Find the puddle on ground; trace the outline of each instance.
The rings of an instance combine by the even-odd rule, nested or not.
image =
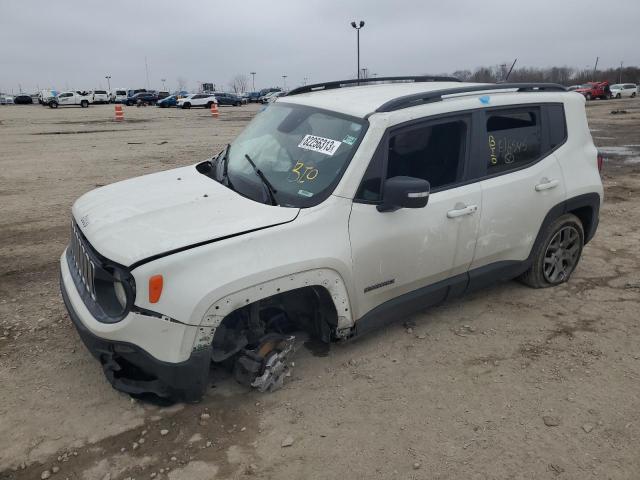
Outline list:
[[[624,146],[616,146],[598,147],[599,152],[606,155],[614,155],[625,156],[638,155],[640,152],[633,149],[631,145],[626,145]]]

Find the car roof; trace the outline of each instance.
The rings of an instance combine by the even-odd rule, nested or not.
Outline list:
[[[482,84],[474,83],[455,82],[421,82],[385,83],[355,86],[304,93],[282,97],[277,102],[300,104],[330,110],[349,115],[362,118],[373,112],[387,102],[398,98],[407,95],[468,86],[476,86]]]

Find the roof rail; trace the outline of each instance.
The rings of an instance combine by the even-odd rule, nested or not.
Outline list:
[[[354,79],[333,81],[308,85],[296,88],[290,91],[287,96],[339,88],[355,85],[357,86],[365,84],[396,83],[425,82],[460,82],[460,80],[454,77],[438,76],[398,76],[396,77],[375,77],[364,79]]]
[[[500,83],[496,84],[491,84],[469,85],[465,86],[431,91],[403,96],[386,102],[376,109],[376,112],[389,112],[422,104],[441,101],[443,96],[450,95],[478,92],[487,92],[505,90],[515,90],[519,92],[535,92],[566,91],[566,88],[562,85],[550,83]]]

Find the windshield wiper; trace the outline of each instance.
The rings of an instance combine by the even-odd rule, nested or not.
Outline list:
[[[269,194],[272,205],[279,205],[277,201],[276,196],[277,191],[269,181],[263,173],[255,164],[248,154],[245,154],[245,157],[249,163],[250,163],[254,170],[265,186]]]
[[[223,169],[222,176],[219,181],[221,182],[226,179],[226,185],[233,190],[233,186],[228,175],[228,166],[229,158],[230,144],[227,144],[221,159],[223,163]]]

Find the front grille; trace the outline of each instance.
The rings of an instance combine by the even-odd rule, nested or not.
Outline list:
[[[72,263],[76,270],[84,287],[94,300],[96,299],[95,288],[95,266],[88,253],[87,249],[84,245],[84,240],[74,221],[72,225],[71,239],[69,247],[71,254]]]

